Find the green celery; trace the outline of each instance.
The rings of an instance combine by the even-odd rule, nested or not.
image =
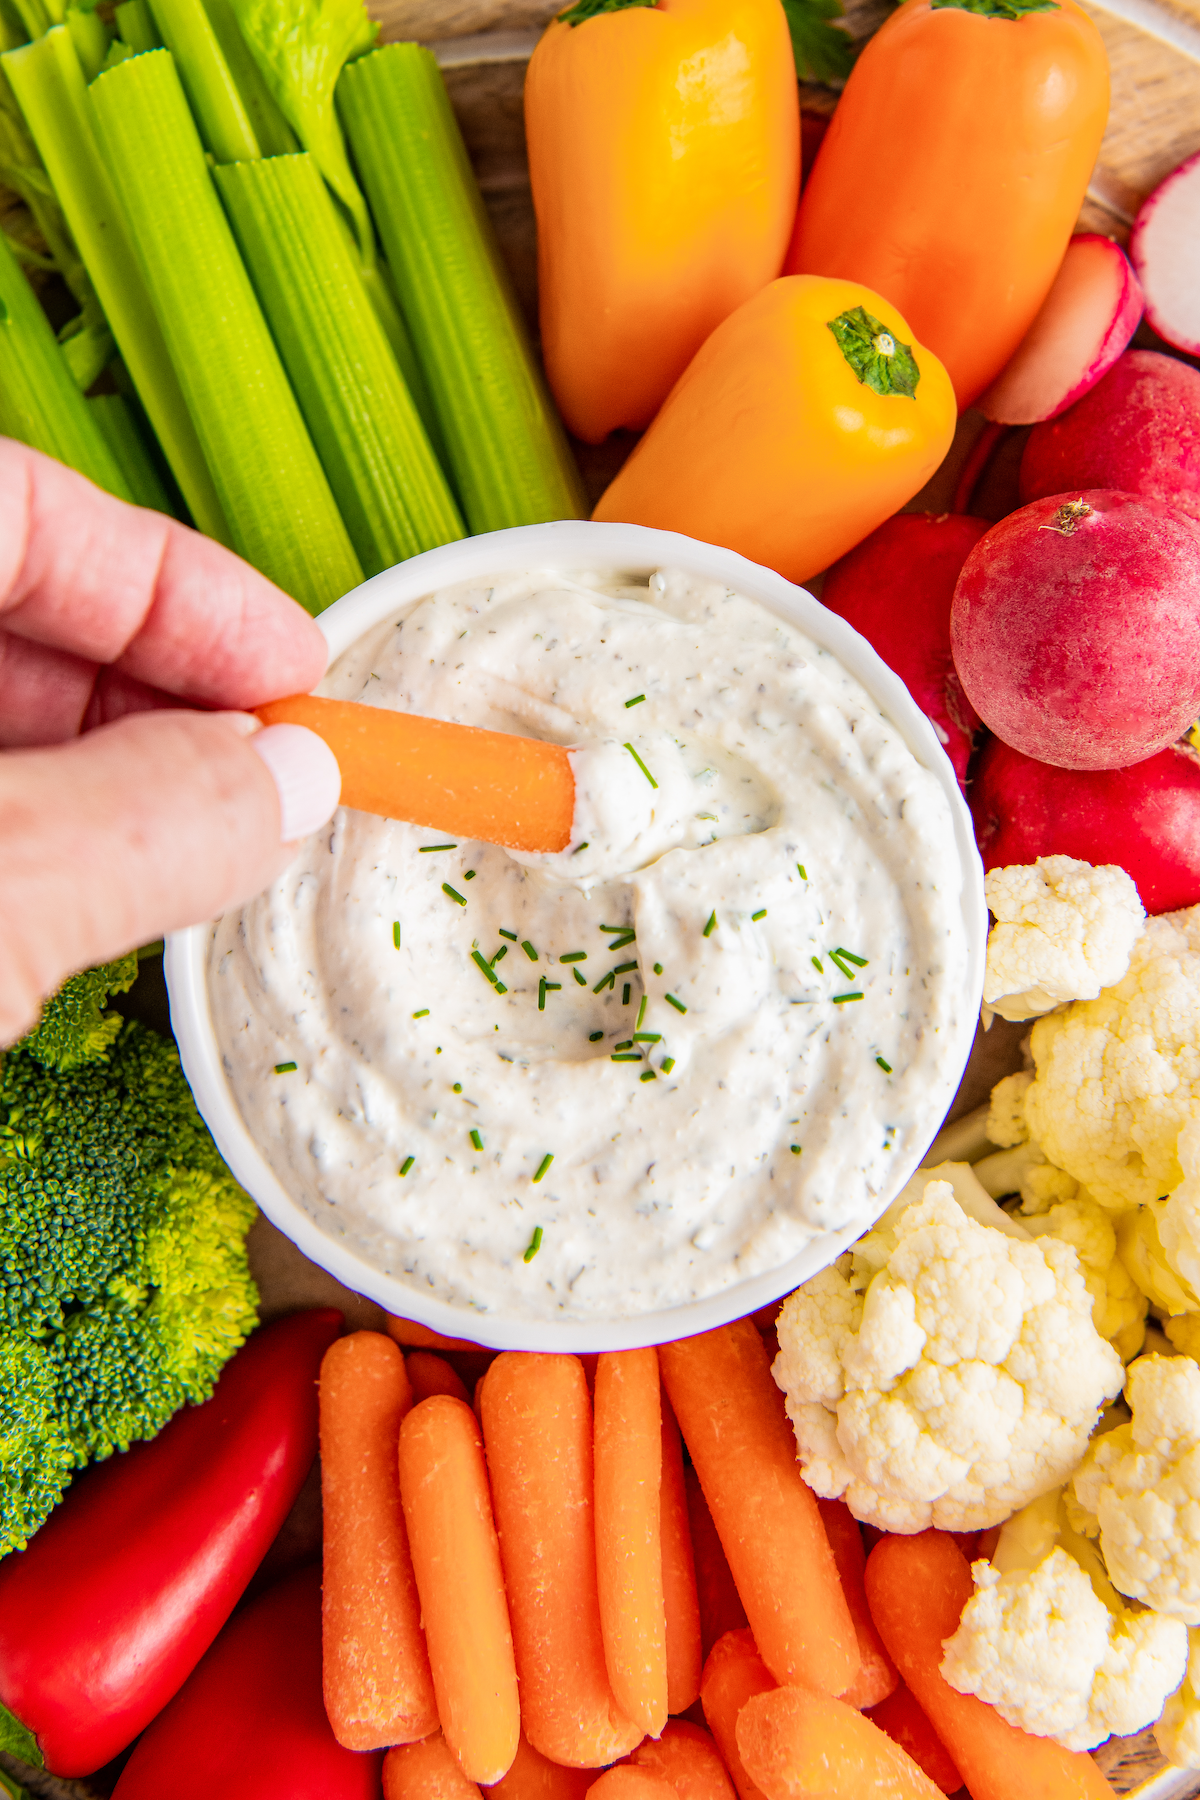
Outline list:
[[[63,277],[75,298],[82,307],[93,290],[61,208],[10,83],[0,70],[0,180],[26,204],[45,242],[54,265]]]
[[[149,0],[153,17],[166,47],[170,51],[205,146],[219,163],[256,159],[262,154],[255,128],[202,0]]]
[[[16,48],[27,41],[29,35],[15,7],[11,4],[11,0],[0,0],[0,51]]]
[[[447,448],[449,469],[472,532],[555,519],[584,516],[587,509],[578,472],[537,366],[434,56],[420,45],[392,43],[347,66],[338,85],[338,103],[437,411]]]
[[[77,6],[72,6],[67,9],[64,22],[69,30],[87,80],[93,79],[104,65],[112,37],[111,32],[97,13]]]
[[[74,380],[42,307],[6,242],[0,239],[0,431],[70,466],[120,498],[131,499],[131,491],[106,440]]]
[[[93,281],[98,298],[135,387],[198,530],[228,545],[233,540],[143,277],[116,190],[101,157],[91,120],[86,87],[70,35],[59,27],[40,40],[0,58]]]
[[[297,155],[217,167],[214,178],[364,572],[371,575],[419,552],[464,536],[464,526],[410,395],[364,289],[330,195],[311,156]]]
[[[119,394],[107,394],[89,399],[86,403],[124,474],[136,505],[169,514],[174,510],[164,485],[145,444],[126,400]]]
[[[218,199],[171,54],[155,49],[102,74],[88,92],[101,149],[118,190],[156,312],[239,552],[311,611],[317,612],[363,579],[359,565]]]
[[[67,324],[58,335],[58,342],[78,387],[86,393],[112,359],[116,346],[97,302],[93,301]]]
[[[124,0],[114,8],[114,20],[119,37],[135,53],[141,53],[160,46],[161,40],[146,0]]]
[[[230,0],[203,0],[222,51],[250,116],[263,157],[292,153],[299,147],[295,136],[273,99],[256,61],[241,32]]]

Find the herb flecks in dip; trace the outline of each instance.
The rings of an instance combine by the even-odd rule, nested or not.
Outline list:
[[[331,667],[324,693],[574,745],[578,804],[573,842],[557,856],[526,856],[343,810],[266,894],[214,927],[209,975],[217,1033],[242,1115],[281,1181],[323,1227],[385,1272],[452,1302],[549,1318],[619,1316],[685,1302],[786,1262],[816,1234],[871,1218],[903,1157],[919,1151],[928,1090],[952,1074],[968,957],[949,802],[874,702],[834,656],[748,598],[668,570],[649,581],[544,572],[439,591],[365,635]]]

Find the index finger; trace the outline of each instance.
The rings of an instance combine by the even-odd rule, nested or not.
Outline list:
[[[45,647],[98,663],[116,665],[131,677],[174,695],[227,708],[249,708],[271,698],[310,689],[323,673],[328,654],[321,631],[298,604],[232,552],[165,516],[116,500],[73,471],[23,445],[0,438],[0,629]]]

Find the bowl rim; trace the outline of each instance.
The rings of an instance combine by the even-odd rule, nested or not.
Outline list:
[[[559,521],[489,533],[435,548],[374,576],[317,616],[333,660],[388,614],[436,589],[483,576],[534,571],[563,574],[586,569],[645,575],[662,566],[717,580],[752,598],[833,652],[882,709],[920,763],[937,778],[950,803],[960,864],[968,967],[950,1071],[931,1093],[929,1143],[935,1135],[960,1083],[973,1040],[982,992],[988,923],[982,871],[971,820],[956,777],[931,723],[902,682],[855,630],[808,592],[734,552],[677,534],[639,526],[581,521]],[[164,964],[172,1021],[183,1068],[203,1117],[231,1171],[262,1211],[310,1260],[387,1311],[438,1333],[493,1348],[576,1353],[639,1347],[712,1330],[772,1302],[818,1272],[868,1229],[871,1219],[817,1237],[787,1263],[696,1300],[620,1318],[525,1319],[519,1310],[485,1311],[439,1299],[373,1267],[362,1255],[320,1225],[286,1189],[254,1141],[242,1118],[226,1075],[211,1013],[206,968],[211,921],[174,932],[166,941]],[[924,1152],[899,1158],[873,1217],[878,1217],[921,1163]]]

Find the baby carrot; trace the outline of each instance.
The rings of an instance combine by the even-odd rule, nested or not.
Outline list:
[[[464,1382],[452,1366],[442,1357],[427,1351],[415,1350],[406,1355],[405,1362],[412,1390],[414,1405],[436,1394],[448,1395],[470,1405],[470,1397]]]
[[[900,1678],[872,1622],[863,1583],[866,1556],[859,1524],[843,1501],[819,1499],[818,1505],[853,1622],[861,1659],[858,1675],[841,1697],[849,1704],[864,1710],[879,1705],[896,1687]]]
[[[423,1739],[389,1750],[383,1762],[383,1800],[481,1800],[480,1788],[463,1773],[440,1730]]]
[[[508,1772],[500,1781],[485,1788],[484,1793],[500,1800],[581,1800],[596,1778],[594,1770],[573,1768],[553,1763],[532,1747],[522,1732],[515,1758]]]
[[[296,723],[316,732],[334,752],[342,773],[342,805],[454,834],[532,852],[562,851],[570,842],[574,812],[574,774],[564,747],[538,739],[470,727],[386,708],[299,694],[262,705],[257,714],[265,724]]]
[[[445,1336],[415,1322],[393,1315],[385,1315],[385,1330],[401,1347],[444,1352],[476,1351],[481,1348],[472,1341]]]
[[[421,1402],[405,1417],[399,1433],[399,1484],[428,1647],[438,1713],[446,1741],[465,1775],[474,1782],[496,1782],[508,1771],[516,1752],[520,1728],[520,1710],[509,1620],[481,1437],[473,1412],[467,1402],[440,1393]]]
[[[751,1631],[743,1629],[726,1633],[713,1647],[704,1666],[701,1688],[701,1699],[705,1717],[741,1800],[765,1800],[761,1791],[746,1772],[738,1752],[736,1730],[738,1715],[748,1700],[758,1694],[772,1691],[778,1685],[759,1655]]]
[[[588,1789],[588,1797],[595,1796],[595,1800],[676,1800],[674,1789],[659,1775],[625,1764],[607,1769]]]
[[[954,1794],[964,1785],[962,1775],[913,1694],[902,1682],[892,1693],[868,1713],[872,1720],[908,1753],[945,1794]]]
[[[855,1708],[830,1695],[807,1688],[785,1687],[749,1699],[738,1718],[737,1739],[742,1762],[769,1800],[878,1800],[942,1800],[941,1791],[900,1746]]]
[[[728,1632],[747,1627],[746,1614],[694,1467],[689,1464],[684,1471],[685,1493],[695,1569],[702,1653],[706,1655],[717,1641]]]
[[[598,1601],[594,1527],[592,1415],[583,1370],[576,1357],[505,1352],[492,1363],[481,1388],[482,1422],[519,1676],[524,1730],[533,1746],[554,1761],[581,1767],[603,1767],[629,1751],[642,1738],[641,1728],[622,1714],[612,1691],[605,1664]]]
[[[760,1652],[778,1681],[805,1681],[827,1692],[842,1693],[855,1679],[860,1661],[854,1627],[814,1496],[801,1477],[793,1434],[761,1339],[751,1320],[747,1319],[659,1348],[664,1380]]]
[[[712,1735],[701,1727],[685,1720],[670,1719],[658,1740],[648,1738],[634,1750],[629,1760],[631,1765],[661,1776],[673,1789],[677,1800],[737,1800],[736,1792]]]
[[[594,1405],[594,1471],[596,1558],[600,1620],[608,1676],[619,1707],[647,1734],[658,1735],[668,1714],[661,1524],[662,1433],[657,1355],[652,1348],[602,1354],[597,1363]]]
[[[665,1394],[660,1394],[662,1421],[662,1470],[660,1524],[665,1619],[668,1714],[679,1715],[698,1699],[703,1658],[696,1574],[688,1517],[681,1439],[678,1426]]]
[[[954,1633],[973,1587],[969,1566],[954,1541],[945,1533],[929,1530],[913,1536],[886,1535],[867,1559],[865,1587],[874,1622],[901,1675],[961,1772],[974,1800],[1112,1800],[1113,1789],[1088,1755],[1069,1751],[1048,1738],[1030,1735],[1006,1723],[994,1708],[971,1695],[958,1694],[940,1673],[944,1641]]]
[[[336,1738],[349,1749],[364,1750],[413,1741],[437,1728],[437,1712],[397,1479],[396,1448],[402,1419],[411,1406],[411,1391],[400,1349],[385,1335],[362,1330],[332,1344],[321,1365],[319,1395],[324,1537],[323,1678],[326,1709]]]

